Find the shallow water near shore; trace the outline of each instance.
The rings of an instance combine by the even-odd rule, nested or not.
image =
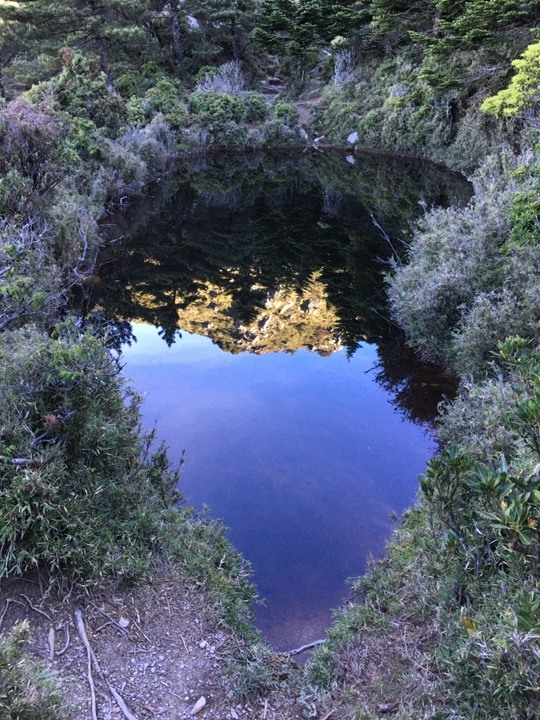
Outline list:
[[[180,486],[187,502],[198,508],[206,506],[229,527],[229,538],[253,565],[255,583],[267,604],[256,609],[256,624],[278,649],[294,648],[322,636],[331,619],[331,611],[348,597],[346,578],[364,573],[369,555],[381,555],[397,515],[414,502],[418,477],[435,448],[432,429],[438,401],[453,391],[452,379],[417,361],[387,317],[383,279],[386,261],[422,206],[465,202],[471,192],[465,182],[439,169],[380,158],[359,158],[353,167],[344,157],[217,158],[191,169],[111,223],[112,232],[127,238],[107,252],[90,302],[108,317],[117,334],[126,374],[144,396],[142,410],[145,424],[167,443],[173,463],[185,455]]]

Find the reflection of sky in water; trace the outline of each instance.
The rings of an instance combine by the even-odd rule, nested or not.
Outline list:
[[[377,360],[374,346],[365,346],[348,362],[344,351],[325,358],[301,349],[295,355],[232,355],[224,353],[208,339],[184,334],[170,350],[151,326],[134,325],[138,342],[125,350],[126,374],[145,395],[143,411],[148,427],[157,421],[158,437],[168,444],[172,461],[177,461],[183,448],[186,452],[181,487],[189,502],[199,508],[205,504],[230,527],[229,538],[253,564],[257,585],[268,606],[258,611],[258,623],[268,639],[284,649],[310,641],[322,633],[330,618],[330,608],[338,606],[348,592],[343,580],[364,571],[368,553],[380,554],[391,529],[390,512],[400,512],[414,500],[418,477],[434,447],[422,429],[402,419],[389,402],[389,396],[375,382],[370,370]]]

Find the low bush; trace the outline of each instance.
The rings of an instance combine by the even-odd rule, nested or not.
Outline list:
[[[129,123],[138,126],[148,124],[159,112],[171,126],[176,129],[181,128],[187,120],[188,112],[180,100],[180,89],[177,83],[167,79],[161,79],[153,86],[147,90],[143,98],[131,96],[126,105]]]
[[[64,720],[72,716],[55,683],[54,678],[43,665],[30,659],[24,652],[25,647],[29,640],[28,622],[24,622],[15,626],[11,633],[0,639],[0,720]]]
[[[49,227],[44,222],[30,221],[22,225],[16,225],[0,219],[0,331],[16,328],[30,322],[39,323],[42,327],[47,325],[58,313],[64,289],[61,269],[53,254],[54,237]]]
[[[484,165],[474,179],[475,195],[468,207],[432,210],[415,226],[407,264],[396,268],[395,276],[390,279],[389,295],[392,312],[412,343],[429,358],[450,364],[461,373],[484,374],[491,353],[506,336],[509,328],[527,337],[537,338],[540,318],[540,309],[537,299],[540,292],[540,248],[532,243],[522,248],[512,241],[512,210],[520,193],[526,192],[530,180],[519,181],[512,169],[513,160],[504,156],[499,160],[492,160]]]
[[[65,170],[65,165],[63,161],[62,142],[68,127],[55,113],[51,106],[43,101],[33,105],[23,98],[18,98],[7,105],[0,115],[0,166],[4,174],[11,172],[17,173],[19,189],[25,189],[28,196],[32,193],[43,195],[51,191],[60,180]],[[9,190],[4,181],[4,198],[9,197]],[[3,200],[8,209],[15,202]]]
[[[275,119],[270,119],[263,125],[263,132],[262,143],[264,147],[270,148],[291,145],[296,145],[305,144],[305,142],[300,136],[297,128],[292,128],[287,124]]]
[[[246,122],[258,122],[263,121],[267,118],[268,112],[268,108],[265,99],[261,94],[254,92],[250,92],[243,95],[243,102],[244,106],[243,117]]]
[[[149,439],[139,435],[137,399],[131,396],[107,350],[99,339],[88,333],[81,335],[74,322],[67,322],[50,337],[28,327],[1,335],[0,354],[3,381],[0,391],[3,410],[0,435],[3,452],[1,460],[0,546],[2,550],[1,575],[19,574],[36,567],[45,567],[51,574],[82,582],[95,582],[98,578],[134,579],[144,575],[166,531],[171,491],[177,476],[168,472],[162,450],[151,456],[148,451]]]
[[[289,103],[279,102],[273,106],[273,117],[284,125],[293,126],[297,123],[299,115],[298,111],[295,106]]]
[[[188,97],[189,108],[191,112],[202,117],[211,129],[222,123],[228,121],[234,121],[239,122],[243,119],[244,113],[244,105],[241,96],[224,93],[206,92],[196,91]]]
[[[244,88],[244,78],[240,63],[236,61],[231,61],[219,67],[204,67],[200,69],[197,75],[197,79],[196,92],[219,94],[235,95],[243,92]]]

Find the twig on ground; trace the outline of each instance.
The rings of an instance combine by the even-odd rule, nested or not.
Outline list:
[[[53,626],[50,626],[48,634],[49,655],[49,659],[54,662],[55,654],[55,630]]]
[[[190,654],[189,653],[189,650],[184,638],[182,634],[180,634],[180,637],[184,646],[186,653]]]
[[[125,634],[129,634],[126,628],[122,627],[117,620],[116,620],[111,616],[103,610],[100,607],[90,600],[88,600],[89,604],[93,607],[108,620],[118,628],[121,632]]]
[[[180,700],[184,701],[184,698],[183,698],[172,690],[168,684],[164,681],[160,679],[160,684],[161,684],[165,687],[166,687],[170,694]]]
[[[66,640],[64,645],[61,650],[57,651],[56,655],[57,657],[63,655],[66,651],[68,647],[70,642],[70,638],[69,629],[66,624],[64,631],[65,629]]]
[[[150,639],[144,632],[140,627],[136,621],[132,619],[133,624],[142,636],[151,644],[152,641]]]
[[[20,593],[20,597],[23,597],[26,601],[32,610],[37,613],[40,614],[49,620],[49,622],[52,622],[52,619],[50,615],[41,609],[35,606],[31,601],[28,596],[22,593]]]
[[[320,718],[320,720],[329,720],[329,719],[336,711],[337,710],[333,709]]]
[[[121,695],[117,692],[113,686],[107,683],[109,689],[120,709],[124,715],[128,720],[137,720],[137,718],[129,709],[123,699]]]
[[[94,630],[94,633],[98,633],[102,630],[109,626],[113,625],[117,627],[118,627],[118,624],[112,621],[107,621],[107,622],[103,624]]]
[[[89,666],[89,681],[92,692],[93,688],[93,679],[91,669],[91,665],[93,664],[103,681],[105,683],[114,699],[127,720],[138,720],[136,716],[130,711],[122,697],[105,677],[100,667],[96,656],[90,644],[86,631],[83,612],[79,607],[75,607],[75,616],[76,626],[80,637],[87,651]],[[93,693],[93,703],[92,708],[94,714],[95,711],[95,690]],[[93,719],[97,720],[97,716]]]
[[[311,649],[317,646],[325,643],[325,639],[320,639],[307,644],[295,649],[281,653],[285,655],[292,656],[302,653],[306,650]]]
[[[77,630],[87,653],[87,675],[91,696],[91,708],[93,720],[98,720],[97,715],[97,707],[94,682],[92,672],[92,664],[95,663],[97,669],[99,670],[99,665],[90,644],[86,633],[82,611],[76,607],[75,610],[75,622]]]

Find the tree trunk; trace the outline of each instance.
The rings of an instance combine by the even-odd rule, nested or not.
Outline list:
[[[175,64],[181,63],[185,55],[185,47],[183,41],[183,37],[180,20],[180,11],[181,3],[179,2],[172,5],[171,9],[172,13],[171,34],[171,41],[170,45],[172,54]]]

